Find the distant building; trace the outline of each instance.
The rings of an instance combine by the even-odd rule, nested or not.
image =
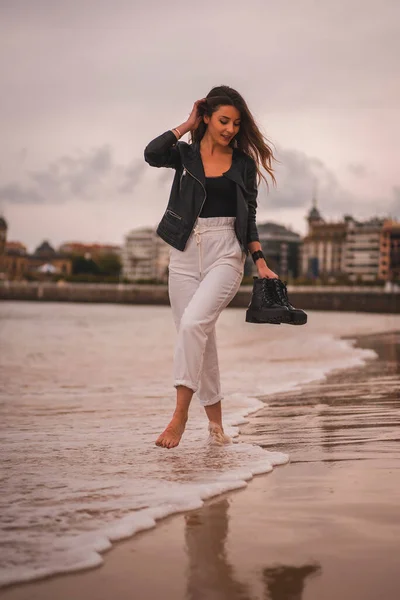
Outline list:
[[[400,224],[395,221],[376,217],[363,221],[357,221],[350,215],[344,215],[343,220],[338,222],[326,222],[320,214],[314,196],[312,208],[307,216],[308,226],[308,232],[303,240],[301,264],[301,270],[302,274],[311,278],[317,278],[323,276],[330,276],[334,278],[341,274],[347,275],[350,281],[374,281],[378,279],[389,279],[398,273],[399,267],[398,241]]]
[[[378,274],[379,278],[386,281],[400,281],[400,223],[391,219],[386,219],[381,230],[380,241],[380,258]]]
[[[6,241],[6,251],[9,252],[14,252],[17,254],[21,255],[25,255],[28,253],[27,250],[26,246],[22,243],[18,241]]]
[[[347,221],[339,222],[326,222],[321,215],[317,207],[316,197],[314,195],[312,207],[307,216],[308,228],[307,234],[303,239],[301,251],[301,274],[311,278],[316,278],[322,275],[329,276],[335,276],[343,272],[345,247],[347,226]]]
[[[0,278],[10,280],[20,280],[31,274],[34,274],[40,277],[44,277],[48,274],[58,274],[69,275],[72,271],[72,261],[66,256],[55,251],[47,240],[38,246],[33,254],[28,254],[26,248],[21,242],[15,241],[7,241],[7,231],[8,227],[4,218],[0,216]]]
[[[374,218],[367,221],[359,222],[349,218],[348,223],[344,262],[344,270],[352,281],[359,279],[363,281],[372,281],[378,279],[380,260],[380,240],[384,219]]]
[[[92,243],[93,244],[78,242],[66,242],[59,246],[59,252],[63,254],[69,254],[67,255],[76,254],[85,256],[94,260],[100,256],[107,254],[115,254],[119,256],[121,255],[121,246],[117,245]]]
[[[296,278],[299,272],[299,249],[301,242],[301,236],[282,225],[272,222],[266,222],[257,224],[260,242],[269,268],[278,273],[281,279]],[[255,272],[255,267],[250,254],[246,260],[245,269],[245,275],[250,275]]]
[[[43,272],[56,273],[66,275],[70,275],[72,272],[72,262],[70,258],[64,254],[56,251],[46,239],[36,249],[33,254],[28,255],[28,272],[34,273],[37,272]],[[54,268],[40,269],[45,265],[50,265]]]
[[[15,241],[7,241],[5,247],[5,255],[3,260],[4,268],[4,278],[12,280],[15,279],[21,279],[28,269],[28,262],[29,264],[27,249],[21,242]]]
[[[130,281],[147,280],[151,280],[166,281],[168,275],[169,253],[169,245],[160,238],[156,233],[155,229],[148,227],[143,227],[131,231],[125,237],[125,242],[122,249],[122,262],[123,276]]]
[[[149,227],[145,227],[133,230],[125,236],[125,242],[122,252],[123,276],[131,281],[144,280],[156,280],[166,282],[168,276],[169,254],[170,246],[159,237],[154,229]],[[258,225],[259,238],[269,267],[273,270],[277,270],[283,278],[298,276],[300,235],[279,224],[268,222]],[[245,263],[245,275],[250,275],[255,272],[255,267],[250,255]]]

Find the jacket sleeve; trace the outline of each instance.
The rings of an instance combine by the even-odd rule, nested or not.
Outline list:
[[[177,138],[172,130],[168,130],[151,141],[149,142],[144,151],[144,159],[149,165],[157,167],[162,167],[177,168],[180,164],[180,154],[176,144]]]
[[[257,197],[258,193],[257,178],[257,168],[254,160],[250,158],[248,166],[246,187],[248,191],[248,213],[247,236],[247,243],[255,241],[259,241],[259,236],[256,223]]]

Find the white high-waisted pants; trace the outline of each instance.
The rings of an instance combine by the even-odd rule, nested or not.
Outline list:
[[[169,267],[169,296],[177,332],[177,338],[174,356],[174,386],[184,385],[196,392],[203,407],[214,404],[222,399],[217,351],[215,326],[220,313],[229,303],[238,291],[243,275],[246,254],[241,248],[234,230],[235,217],[213,217],[209,218],[199,218],[183,252],[171,247]]]

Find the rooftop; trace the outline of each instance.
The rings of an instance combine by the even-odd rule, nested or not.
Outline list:
[[[288,228],[283,225],[273,222],[266,222],[257,224],[258,233],[262,236],[269,236],[289,238],[293,240],[300,240],[301,236],[297,233]]]

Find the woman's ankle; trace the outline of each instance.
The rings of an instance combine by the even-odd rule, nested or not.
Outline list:
[[[173,416],[172,418],[180,421],[186,423],[188,419],[188,413],[185,411],[177,409],[177,410],[174,411]]]
[[[216,426],[220,427],[223,432],[223,426],[222,421],[211,420],[210,418],[209,422],[209,426]]]

